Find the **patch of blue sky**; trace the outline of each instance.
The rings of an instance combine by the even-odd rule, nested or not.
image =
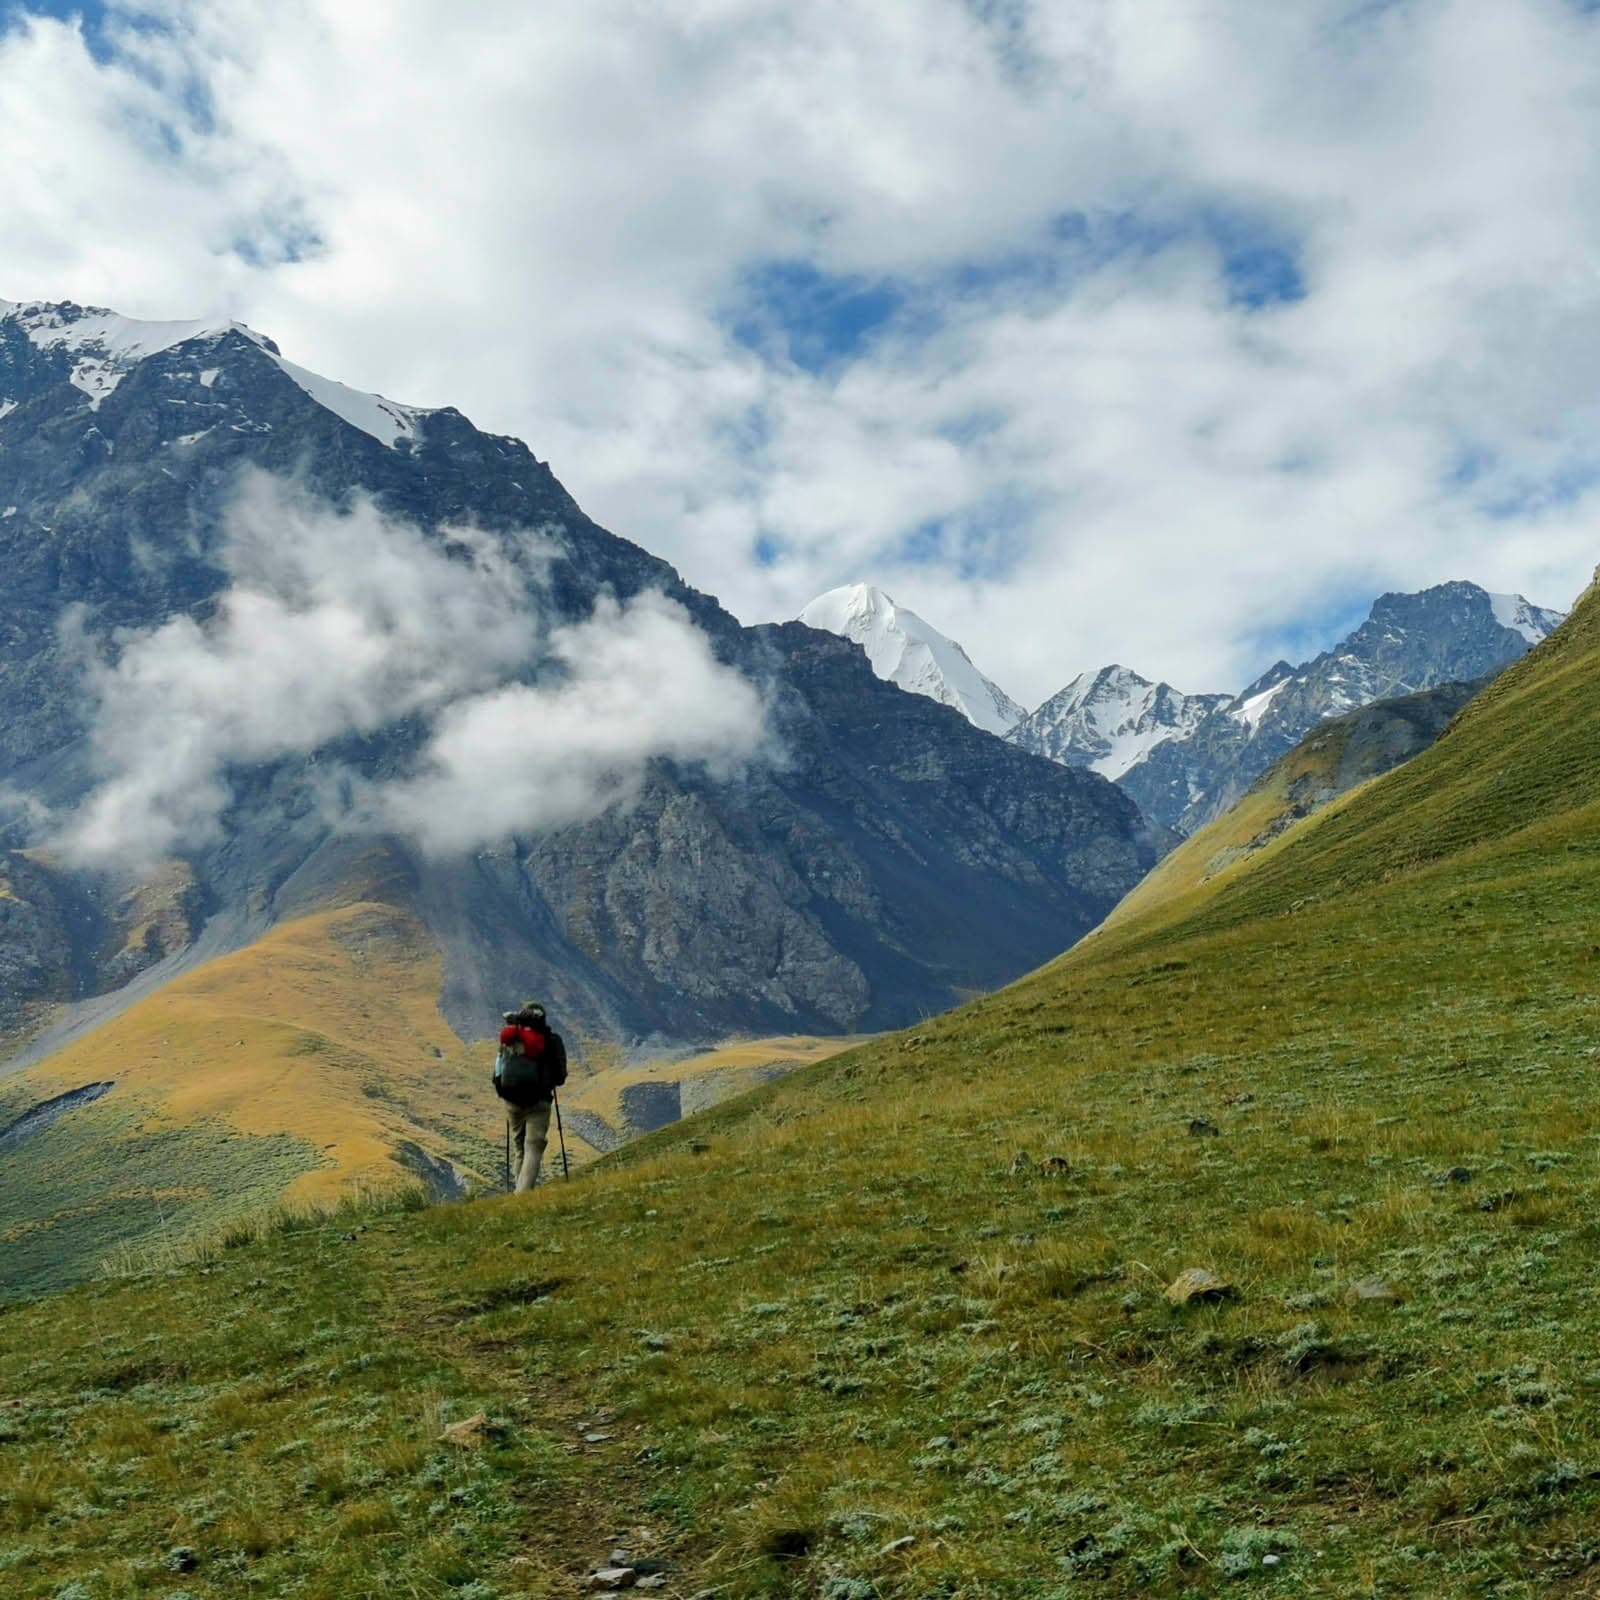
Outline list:
[[[1470,499],[1477,511],[1494,521],[1509,521],[1572,505],[1600,485],[1600,460],[1574,451],[1567,460],[1551,469],[1535,472],[1520,468],[1491,446],[1475,442],[1460,444],[1449,459],[1442,474],[1442,488]]]
[[[1497,455],[1485,445],[1463,445],[1456,450],[1444,474],[1445,485],[1451,489],[1467,489],[1482,482],[1497,464]]]
[[[1296,242],[1269,219],[1245,210],[1212,204],[1150,217],[1134,211],[1060,214],[1030,244],[950,264],[938,270],[913,276],[836,274],[800,258],[760,261],[745,269],[720,318],[732,339],[771,362],[788,362],[820,377],[836,373],[892,338],[914,345],[933,336],[950,321],[975,309],[1013,302],[1063,300],[1078,281],[1123,258],[1155,256],[1169,249],[1200,245],[1213,251],[1230,303],[1249,312],[1302,300],[1308,291]]]
[[[194,74],[175,84],[159,76],[154,68],[136,54],[119,48],[119,36],[173,32],[175,25],[169,18],[131,4],[109,4],[102,0],[0,0],[0,35],[37,17],[78,24],[90,56],[103,65],[115,60],[122,69],[171,94],[174,116],[137,130],[172,160],[182,153],[184,126],[204,134],[215,128],[215,109],[208,86]]]
[[[1090,265],[1101,266],[1129,256],[1152,257],[1178,246],[1200,244],[1213,250],[1232,305],[1251,310],[1305,299],[1307,290],[1298,246],[1285,230],[1261,214],[1220,204],[1207,204],[1152,216],[1131,210],[1096,214],[1062,213],[1053,220],[1052,233]]]
[[[1321,597],[1316,606],[1298,617],[1248,637],[1244,652],[1255,662],[1247,682],[1252,683],[1282,659],[1292,664],[1309,660],[1330,649],[1361,625],[1369,614],[1376,595],[1369,583],[1350,582]],[[1246,685],[1231,686],[1242,690]]]
[[[778,565],[787,554],[787,547],[784,542],[767,533],[763,533],[756,538],[751,548],[752,558],[759,567],[770,569]]]
[[[325,240],[309,222],[297,217],[268,217],[256,219],[256,233],[235,238],[230,252],[246,265],[256,269],[295,264],[316,258],[325,248]]]
[[[106,22],[108,7],[100,0],[0,0],[0,33],[25,24],[29,17],[45,17],[60,21],[81,20],[86,33],[102,33]]]
[[[975,446],[1001,433],[1011,419],[1003,409],[990,407],[976,409],[943,425],[937,430],[940,437],[951,443],[964,448]]]
[[[1029,549],[1037,509],[1024,495],[1004,490],[952,515],[925,521],[901,537],[887,553],[887,564],[905,567],[939,566],[970,582],[1001,581],[1011,576]]]
[[[807,371],[819,374],[859,355],[894,318],[906,302],[907,289],[892,280],[828,274],[805,260],[782,260],[763,262],[744,274],[737,306],[726,320],[733,339],[758,353],[787,360]]]
[[[1586,461],[1575,463],[1537,477],[1523,475],[1512,478],[1509,486],[1483,501],[1481,510],[1494,521],[1513,521],[1574,504],[1600,485],[1600,462]]]
[[[900,565],[921,566],[943,565],[947,557],[947,521],[943,519],[930,519],[918,525],[899,539],[893,551],[893,562]]]
[[[736,458],[750,463],[765,453],[773,439],[773,423],[770,411],[764,404],[753,404],[718,418],[713,427],[716,440]]]

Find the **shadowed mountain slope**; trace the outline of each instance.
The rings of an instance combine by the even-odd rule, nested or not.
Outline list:
[[[1288,829],[1357,786],[1393,769],[1428,748],[1485,684],[1452,683],[1394,700],[1380,702],[1323,722],[1257,780],[1233,808],[1170,853],[1115,910],[1109,920],[1113,924],[1205,882],[1270,844]]]

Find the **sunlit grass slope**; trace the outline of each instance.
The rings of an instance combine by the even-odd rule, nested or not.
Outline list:
[[[835,1055],[859,1041],[803,1035],[732,1039],[714,1048],[675,1059],[618,1065],[597,1061],[598,1070],[574,1078],[562,1095],[569,1114],[591,1112],[621,1136],[631,1128],[626,1092],[654,1085],[675,1085],[686,1111],[708,1106],[791,1071]]]
[[[181,977],[28,1071],[0,1082],[0,1125],[39,1101],[86,1084],[111,1081],[115,1087],[24,1141],[0,1161],[0,1282],[11,1291],[74,1281],[122,1245],[173,1240],[263,1205],[326,1203],[355,1187],[394,1187],[409,1176],[394,1154],[403,1145],[493,1182],[500,1178],[499,1128],[482,1049],[470,1058],[437,1013],[438,956],[412,920],[384,905],[358,903],[285,924],[252,946]]]
[[[1117,925],[1159,905],[1170,908],[1193,891],[1205,889],[1225,873],[1236,877],[1249,858],[1281,838],[1293,825],[1429,746],[1483,685],[1450,683],[1420,693],[1368,706],[1324,722],[1262,774],[1233,808],[1175,849],[1119,904],[1107,923]]]
[[[796,1074],[534,1195],[274,1234],[168,1278],[101,1285],[0,1316],[0,1539],[6,1578],[19,1596],[171,1594],[565,1595],[618,1544],[669,1566],[669,1594],[871,1596],[1111,1595],[1536,1596],[1600,1593],[1600,818],[1600,614],[1591,595],[1560,634],[1501,679],[1429,753],[1289,832],[1236,873],[1133,915],[1019,986]],[[1209,1268],[1234,1290],[1219,1302],[1170,1306],[1162,1290],[1187,1267]],[[482,1407],[505,1428],[477,1451],[437,1442],[444,1421]]]

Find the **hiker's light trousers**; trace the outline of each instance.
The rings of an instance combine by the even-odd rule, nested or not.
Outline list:
[[[550,1101],[528,1107],[508,1106],[507,1111],[517,1173],[514,1189],[519,1193],[532,1189],[537,1181],[547,1139],[552,1110]]]

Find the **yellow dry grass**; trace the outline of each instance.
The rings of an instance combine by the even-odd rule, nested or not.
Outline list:
[[[309,916],[276,928],[251,946],[184,975],[30,1070],[42,1096],[97,1079],[115,1079],[112,1095],[138,1105],[145,1119],[127,1138],[156,1126],[223,1125],[247,1134],[287,1133],[315,1143],[324,1165],[298,1179],[284,1198],[294,1203],[326,1200],[354,1184],[392,1182],[400,1175],[391,1154],[401,1139],[442,1155],[441,1130],[483,1133],[498,1122],[482,1047],[470,1052],[457,1041],[435,1004],[440,985],[439,958],[415,921],[385,905],[360,903]]]
[[[1283,828],[1292,804],[1289,791],[1296,780],[1316,770],[1303,745],[1274,767],[1225,814],[1195,834],[1164,858],[1114,909],[1096,934],[1161,911],[1160,920],[1175,921],[1208,899],[1231,878],[1241,876],[1267,854],[1279,850],[1302,829],[1347,807],[1368,785],[1361,784],[1329,802],[1297,828]],[[1274,837],[1265,838],[1275,828],[1282,828]]]
[[[716,1074],[726,1074],[729,1095],[755,1083],[764,1069],[790,1070],[817,1062],[868,1041],[863,1036],[839,1037],[793,1035],[764,1038],[732,1038],[709,1050],[678,1059],[650,1061],[629,1066],[612,1066],[582,1077],[575,1074],[562,1096],[564,1104],[574,1109],[593,1112],[621,1131],[623,1118],[621,1100],[624,1089],[643,1083],[682,1083]],[[569,1146],[574,1137],[569,1129]]]

